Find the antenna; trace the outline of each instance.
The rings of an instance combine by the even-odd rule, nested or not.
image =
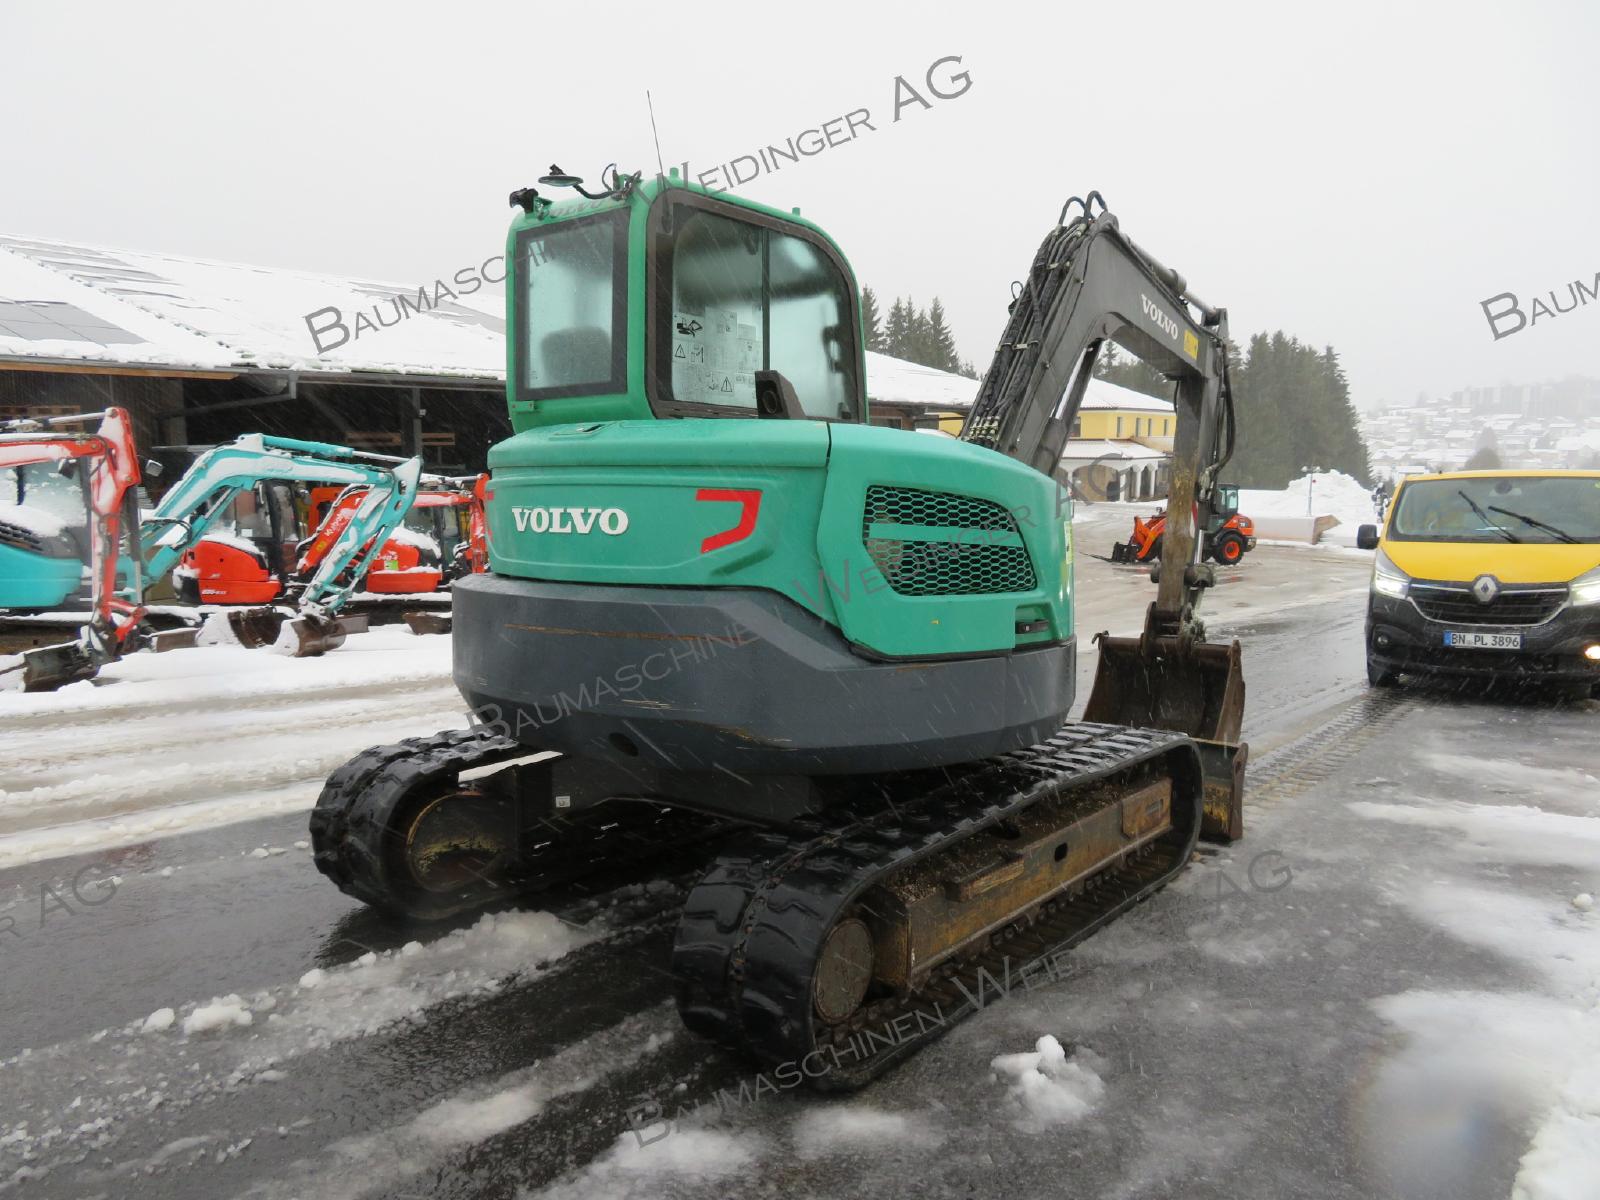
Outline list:
[[[649,89],[647,89],[647,105],[649,109],[653,138],[658,160],[658,177],[665,179],[665,171],[661,152],[653,107],[653,102]]]

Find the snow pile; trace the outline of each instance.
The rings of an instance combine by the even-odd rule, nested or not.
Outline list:
[[[1096,1071],[1085,1061],[1069,1060],[1064,1049],[1054,1036],[1044,1035],[1037,1040],[1035,1051],[997,1056],[990,1062],[995,1077],[1009,1080],[1009,1097],[1019,1105],[1033,1124],[1041,1126],[1074,1123],[1095,1110],[1105,1095],[1105,1085]]]
[[[253,1015],[239,995],[232,994],[214,999],[210,1004],[196,1007],[182,1022],[183,1033],[191,1035],[239,1026],[247,1026],[253,1023]],[[170,1010],[160,1010],[147,1019],[141,1028],[149,1028],[151,1020]]]
[[[1334,516],[1340,523],[1322,537],[1324,543],[1353,547],[1358,526],[1377,522],[1371,491],[1353,478],[1341,472],[1318,472],[1295,480],[1282,490],[1240,489],[1240,513],[1254,520],[1281,518],[1305,518],[1309,516]]]

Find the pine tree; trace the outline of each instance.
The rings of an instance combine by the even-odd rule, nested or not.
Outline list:
[[[870,287],[864,287],[861,296],[861,309],[866,348],[876,352],[884,352],[884,338],[876,296]]]
[[[1173,398],[1174,386],[1156,370],[1144,361],[1123,352],[1113,343],[1108,342],[1103,346],[1095,367],[1095,377],[1155,398],[1169,400]]]
[[[907,302],[897,297],[888,316],[884,331],[884,348],[882,352],[897,358],[904,358],[907,347],[909,316]]]
[[[904,358],[920,365],[932,365],[932,340],[931,323],[926,312],[915,307],[914,302],[908,302],[909,316]]]
[[[945,310],[937,295],[931,302],[928,318],[931,360],[925,364],[946,371],[959,371],[960,363],[952,332],[947,324]]]
[[[1249,486],[1280,489],[1312,467],[1345,472],[1365,484],[1370,482],[1370,463],[1342,369],[1331,346],[1320,352],[1281,332],[1252,336],[1246,357],[1231,371],[1237,432],[1236,450],[1232,465],[1226,469],[1230,479]]]

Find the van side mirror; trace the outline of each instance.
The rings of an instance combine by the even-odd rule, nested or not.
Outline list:
[[[1379,532],[1377,526],[1373,524],[1363,524],[1358,527],[1356,542],[1357,547],[1364,550],[1372,550],[1377,548],[1379,544]]]

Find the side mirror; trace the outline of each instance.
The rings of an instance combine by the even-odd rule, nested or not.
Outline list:
[[[1373,524],[1363,524],[1358,527],[1356,542],[1357,547],[1364,550],[1372,550],[1377,548],[1379,544],[1379,532],[1377,526]]]
[[[758,418],[805,420],[807,416],[797,397],[792,384],[781,372],[774,370],[763,370],[755,372],[756,403]]]

